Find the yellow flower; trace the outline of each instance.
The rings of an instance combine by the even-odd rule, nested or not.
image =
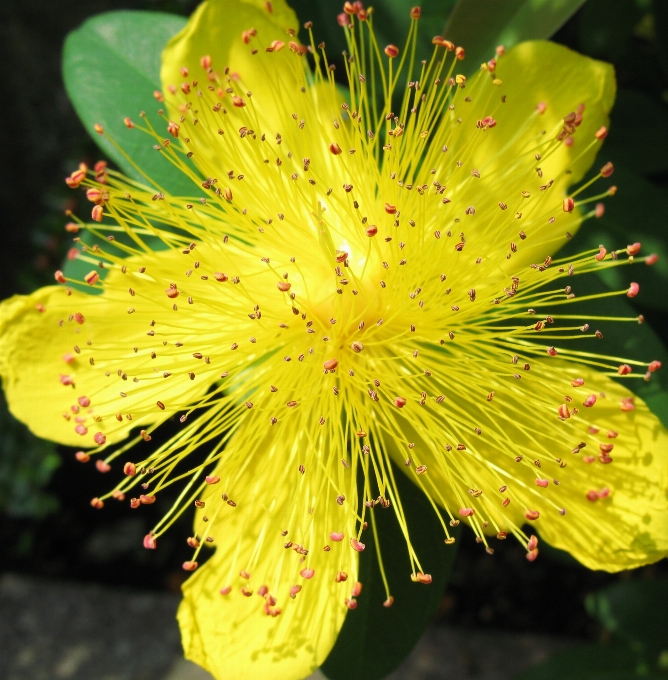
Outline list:
[[[371,12],[349,4],[340,19],[350,43],[344,66],[351,94],[342,96],[322,46],[299,44],[295,14],[281,1],[207,0],[163,54],[164,130],[153,130],[146,121],[125,121],[193,181],[192,198],[173,196],[147,178],[144,186],[102,166],[75,171],[67,183],[87,188],[94,221],[77,225],[102,239],[104,246],[80,248],[92,271],[83,282],[46,288],[4,302],[0,309],[3,384],[13,413],[40,436],[78,447],[81,461],[98,454],[100,470],[121,457],[127,477],[108,496],[144,505],[173,482],[183,485],[178,501],[144,542],[149,549],[188,506],[198,506],[189,570],[196,570],[200,544],[214,543],[213,556],[186,582],[179,617],[187,655],[219,677],[302,678],[327,658],[348,611],[356,607],[358,559],[366,541],[378,541],[373,506],[391,507],[404,531],[413,580],[429,583],[431,576],[412,545],[394,478],[405,472],[428,497],[444,531],[432,540],[453,543],[449,527],[465,521],[491,553],[490,538],[515,534],[534,560],[538,541],[521,528],[529,521],[550,544],[567,550],[589,568],[619,570],[658,560],[668,551],[666,430],[617,378],[637,378],[659,366],[598,355],[570,339],[594,335],[602,316],[583,317],[576,296],[579,274],[636,261],[637,246],[607,254],[602,250],[561,261],[551,257],[598,207],[587,207],[614,189],[585,199],[567,188],[584,176],[600,146],[615,90],[612,68],[547,42],[527,42],[499,55],[468,80],[460,74],[464,50],[438,37],[430,61],[414,63],[419,11],[415,11],[406,47],[379,46],[373,33]],[[157,448],[149,443],[153,432],[174,415],[181,430]],[[596,179],[613,173],[607,164]]]

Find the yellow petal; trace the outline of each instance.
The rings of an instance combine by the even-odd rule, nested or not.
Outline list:
[[[665,452],[668,445],[668,433],[646,405],[621,384],[591,369],[558,362],[532,362],[531,371],[516,382],[502,377],[489,385],[495,392],[492,402],[483,397],[463,399],[452,393],[453,401],[444,402],[444,415],[439,427],[427,411],[415,409],[411,421],[402,421],[402,434],[415,445],[411,452],[416,464],[426,465],[427,472],[423,477],[403,466],[410,476],[457,520],[461,520],[460,508],[474,509],[474,514],[466,519],[478,533],[516,532],[524,525],[529,534],[536,529],[549,544],[567,551],[589,568],[616,571],[655,562],[668,554],[668,467]],[[560,394],[570,395],[569,418],[559,419]],[[406,457],[388,438],[385,446],[399,464]],[[527,511],[538,511],[540,517],[527,523]],[[570,383],[575,378],[584,378],[584,386],[575,388]],[[584,406],[590,394],[597,396],[594,406]],[[468,420],[469,427],[461,427],[461,419]]]
[[[137,272],[135,259],[127,259],[128,266],[135,270],[125,275],[118,270],[111,273],[108,281],[111,291],[95,296],[74,290],[68,295],[65,287],[45,287],[27,296],[15,296],[0,304],[0,373],[11,412],[38,436],[65,444],[85,448],[115,444],[127,437],[131,429],[162,422],[179,408],[186,408],[207,389],[212,381],[191,381],[186,374],[188,369],[174,360],[171,348],[158,341],[164,331],[158,325],[156,337],[147,337],[155,328],[149,322],[160,306],[171,306],[171,301],[163,293],[169,284],[153,280]],[[160,278],[160,267],[167,267],[166,280],[177,256],[164,250],[154,259],[147,257],[142,260]],[[126,292],[134,286],[140,292],[143,285],[151,286],[147,296],[134,296]],[[187,340],[190,331],[183,329],[181,339]],[[170,383],[164,378],[173,372],[175,376]],[[124,286],[121,290],[119,278],[124,276]]]
[[[290,463],[303,445],[298,434],[294,443],[266,436],[246,470],[237,475],[233,494],[229,487],[218,489],[230,480],[229,464],[222,465],[213,473],[223,480],[203,499],[207,506],[199,512],[195,530],[202,540],[211,532],[215,537],[215,553],[183,586],[184,599],[178,613],[186,657],[203,666],[218,679],[243,676],[247,680],[262,679],[289,680],[306,677],[324,661],[332,648],[348,610],[344,599],[350,598],[357,575],[358,554],[350,547],[350,529],[354,527],[354,517],[344,507],[315,495],[319,488],[318,471],[314,469],[301,474]],[[231,452],[264,426],[265,421],[257,419],[235,435],[227,449]],[[220,496],[226,489],[236,506],[231,508]],[[287,467],[294,471],[294,484],[285,482]],[[344,533],[344,538],[333,541],[329,535],[332,531]],[[347,581],[335,582],[339,570],[348,574]],[[313,503],[312,513],[302,507],[303,503]]]
[[[566,232],[575,234],[582,218],[579,209],[564,214],[562,203],[569,187],[580,180],[593,163],[602,143],[595,138],[595,131],[608,124],[616,89],[613,66],[589,58],[547,40],[520,43],[499,59],[494,77],[500,81],[490,95],[486,81],[492,77],[486,70],[469,79],[464,90],[457,91],[453,107],[444,114],[444,137],[447,149],[441,156],[437,174],[450,189],[447,196],[459,206],[474,205],[477,214],[487,216],[487,223],[466,230],[467,248],[474,248],[484,259],[490,251],[490,238],[497,249],[500,244],[510,252],[512,241],[520,246],[510,263],[516,269],[554,254],[567,239]],[[564,117],[585,104],[581,123],[566,141],[554,141],[564,127]],[[480,129],[475,123],[492,117],[496,122],[491,129]],[[535,108],[541,104],[545,107],[542,114]],[[481,177],[470,176],[476,170]],[[534,166],[529,172],[526,164]]]

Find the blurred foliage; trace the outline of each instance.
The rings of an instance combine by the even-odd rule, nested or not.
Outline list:
[[[589,595],[586,601],[587,611],[604,627],[603,640],[600,644],[579,645],[566,650],[531,670],[517,676],[516,680],[625,680],[633,678],[644,678],[648,680],[657,680],[668,677],[668,580],[652,581],[628,581],[619,583]]]

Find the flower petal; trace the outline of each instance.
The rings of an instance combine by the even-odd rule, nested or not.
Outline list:
[[[473,398],[444,401],[439,433],[427,409],[416,409],[400,427],[404,436],[415,444],[411,451],[417,464],[425,465],[429,473],[418,476],[404,468],[427,493],[458,520],[458,508],[475,511],[463,515],[478,534],[513,531],[518,537],[526,518],[549,544],[567,551],[587,567],[614,572],[654,562],[668,554],[668,464],[665,454],[668,443],[668,433],[648,407],[625,387],[593,369],[556,362],[548,366],[534,363],[521,382],[497,381],[493,401]],[[567,417],[560,417],[558,392],[571,395]],[[400,463],[405,457],[399,447],[388,440],[384,444]],[[584,378],[584,387],[573,388],[570,384],[574,378]],[[462,419],[471,424],[462,427]]]
[[[255,449],[262,454],[253,456],[248,468],[236,477],[233,508],[220,501],[218,485],[203,497],[207,509],[199,511],[195,529],[201,538],[211,529],[216,537],[216,552],[183,586],[184,599],[178,613],[186,657],[201,665],[219,679],[238,676],[240,668],[248,680],[271,677],[279,680],[306,677],[323,662],[331,650],[348,611],[345,603],[357,578],[358,555],[346,541],[336,542],[329,537],[332,531],[339,528],[347,511],[335,503],[325,503],[314,494],[317,490],[309,486],[310,474],[301,475],[294,469],[297,485],[285,483],[286,464],[293,456],[296,447],[269,436]],[[228,447],[232,451],[255,433],[260,423],[253,423],[234,436]],[[214,474],[230,480],[229,465],[221,465]],[[317,506],[302,516],[301,498]],[[340,570],[348,574],[347,580],[335,579]],[[202,517],[205,511],[211,519],[205,523]],[[220,524],[217,532],[213,530],[212,523]],[[295,497],[295,486],[301,490]]]

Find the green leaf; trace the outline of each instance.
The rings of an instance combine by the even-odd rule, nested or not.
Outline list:
[[[446,546],[442,541],[443,530],[426,497],[401,471],[394,468],[394,474],[407,520],[411,540],[425,572],[432,574],[433,582],[428,585],[412,582],[410,578],[411,569],[404,538],[392,509],[383,509],[377,505],[372,511],[376,518],[384,567],[395,602],[390,609],[382,606],[386,597],[378,567],[378,559],[370,525],[363,537],[367,548],[360,555],[360,581],[365,585],[356,610],[349,612],[334,648],[321,669],[329,680],[374,680],[383,678],[401,663],[421,637],[441,601],[456,553],[455,546]]]
[[[111,158],[130,177],[147,183],[146,176],[150,177],[153,185],[177,195],[192,194],[194,189],[192,183],[153,147],[155,140],[137,129],[128,129],[122,121],[127,116],[140,124],[139,112],[145,111],[147,118],[156,130],[164,130],[165,124],[156,112],[160,105],[153,96],[153,91],[161,89],[159,74],[161,53],[167,41],[185,25],[186,19],[171,14],[139,11],[118,11],[97,15],[69,34],[65,43],[62,68],[66,89],[79,117],[107,157]],[[105,137],[95,134],[94,127],[98,122],[135,163],[137,168]]]
[[[668,210],[668,190],[656,187],[639,175],[622,167],[616,167],[613,178],[619,192],[605,201],[605,215],[600,219],[587,221],[573,240],[563,252],[573,253],[603,245],[609,250],[618,249],[636,242],[642,243],[641,254],[655,253],[659,255],[659,261],[651,266],[641,263],[632,266],[609,269],[602,273],[601,277],[610,288],[623,289],[632,281],[639,283],[641,292],[637,299],[640,304],[664,310],[668,309],[668,297],[665,293],[668,282],[668,244],[667,240]]]
[[[486,62],[495,55],[495,48],[499,45],[504,45],[507,49],[522,41],[548,38],[553,35],[574,12],[583,4],[585,0],[499,0],[483,3],[478,0],[459,0],[449,19],[443,34],[447,39],[466,48],[466,59],[463,65],[469,73],[476,71],[481,63]]]
[[[619,89],[611,115],[610,131],[600,155],[617,165],[644,175],[664,173],[668,172],[668,106],[640,92],[627,89]]]
[[[608,630],[632,643],[637,648],[659,650],[668,649],[668,581],[632,581],[619,583],[588,596],[586,600],[586,607],[589,614],[599,620]]]
[[[555,655],[545,662],[526,671],[517,676],[513,680],[625,680],[637,677],[636,672],[638,661],[637,655],[625,645],[612,645],[588,644],[571,648]]]

